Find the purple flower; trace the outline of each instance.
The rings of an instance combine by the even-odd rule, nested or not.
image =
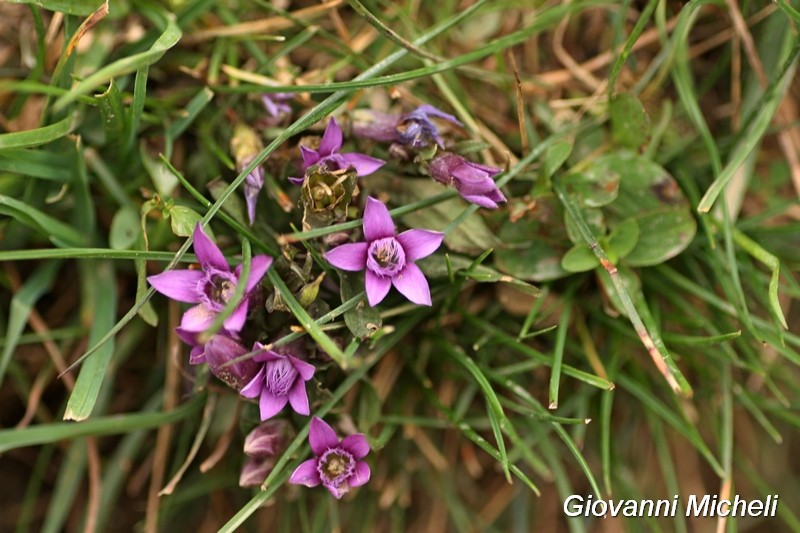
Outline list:
[[[431,118],[437,118],[445,120],[459,126],[463,125],[453,116],[443,112],[430,105],[425,104],[402,116],[396,129],[398,133],[398,142],[417,148],[427,147],[435,142],[439,147],[444,148],[444,142],[435,123]]]
[[[159,292],[177,301],[198,304],[186,311],[181,319],[180,330],[188,334],[206,331],[210,327],[216,315],[223,309],[235,292],[241,273],[241,264],[232,271],[221,251],[205,233],[198,222],[193,234],[194,250],[201,266],[201,270],[174,270],[148,277],[149,283]],[[245,283],[245,296],[233,312],[224,322],[224,328],[231,332],[237,332],[242,329],[247,317],[249,297],[272,263],[272,258],[265,255],[259,255],[252,258],[249,276]]]
[[[442,152],[429,162],[428,171],[436,181],[455,188],[464,199],[479,206],[494,209],[498,207],[498,203],[507,201],[492,178],[502,170],[469,161],[459,155],[448,152]]]
[[[399,133],[396,129],[402,117],[396,115],[388,114],[370,109],[355,109],[350,114],[351,133],[356,136],[381,142],[394,142],[398,140]]]
[[[420,269],[414,262],[431,254],[440,246],[444,237],[444,233],[421,229],[411,229],[397,235],[395,226],[385,204],[369,196],[364,211],[363,226],[365,242],[350,243],[339,246],[327,252],[324,257],[334,266],[345,271],[357,271],[366,270],[366,292],[370,306],[376,306],[384,299],[392,284],[402,294],[414,303],[422,305],[431,305],[431,300],[428,282]]]
[[[270,93],[262,95],[262,102],[266,111],[269,116],[265,122],[268,127],[274,126],[280,123],[283,119],[291,114],[291,108],[285,101],[290,99],[293,97],[293,93]]]
[[[303,158],[303,171],[314,165],[319,165],[323,164],[331,171],[353,168],[358,176],[366,176],[376,171],[384,165],[384,161],[359,153],[339,153],[343,142],[342,130],[332,117],[320,142],[318,150],[312,149],[300,144],[301,153]],[[304,178],[289,178],[294,184],[302,184]]]
[[[291,475],[289,483],[314,487],[321,484],[339,499],[351,489],[366,484],[370,478],[370,469],[368,464],[361,460],[371,451],[364,434],[349,435],[340,441],[332,428],[320,418],[313,417],[310,426],[309,441],[311,449],[316,457],[308,460],[299,465]]]
[[[241,394],[248,398],[259,398],[260,415],[262,421],[269,419],[278,413],[289,403],[294,411],[302,415],[308,415],[310,411],[305,382],[309,381],[315,373],[315,367],[290,355],[280,354],[267,349],[257,341],[254,346],[254,350],[261,350],[261,353],[253,357],[254,361],[263,363],[261,368],[252,380],[241,390]]]

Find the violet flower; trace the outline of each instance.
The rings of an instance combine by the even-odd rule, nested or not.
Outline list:
[[[270,93],[262,95],[262,102],[269,117],[266,119],[265,124],[269,127],[275,126],[280,123],[283,119],[291,114],[291,107],[285,101],[293,98],[293,93]]]
[[[241,391],[241,395],[250,398],[259,398],[260,415],[262,421],[269,419],[278,413],[289,403],[294,411],[302,415],[309,415],[309,405],[305,382],[309,381],[315,373],[315,367],[290,355],[280,354],[267,349],[260,343],[256,342],[253,349],[263,351],[251,359],[263,363],[257,374]]]
[[[428,164],[428,171],[433,179],[439,182],[452,187],[466,200],[479,206],[494,209],[498,207],[498,203],[507,201],[492,178],[502,170],[469,161],[459,155],[448,152],[441,152]]]
[[[444,237],[442,232],[413,228],[397,235],[395,226],[386,206],[374,198],[368,197],[364,212],[363,227],[365,242],[349,243],[334,248],[326,253],[325,258],[334,266],[345,271],[360,271],[366,269],[365,282],[367,296],[370,306],[376,306],[384,299],[392,285],[402,294],[412,302],[421,305],[431,305],[429,285],[423,273],[414,262],[431,254],[440,246]]]
[[[232,272],[223,254],[198,223],[193,234],[194,250],[201,266],[201,270],[173,270],[147,277],[150,284],[159,292],[172,299],[183,302],[198,304],[185,312],[180,323],[181,330],[188,333],[203,332],[211,326],[215,317],[225,306],[233,295],[240,280],[241,264]],[[246,320],[250,295],[263,277],[272,262],[272,258],[266,255],[257,255],[252,258],[249,276],[246,282],[244,297],[231,314],[223,323],[225,329],[231,332],[237,332],[241,330]]]
[[[402,116],[396,128],[398,135],[398,141],[402,144],[409,145],[415,148],[421,148],[429,146],[434,143],[443,149],[445,146],[437,126],[432,119],[437,118],[445,120],[459,126],[463,125],[453,116],[443,112],[431,105],[425,104]]]
[[[300,144],[300,148],[303,160],[303,171],[314,165],[325,164],[328,169],[333,171],[353,168],[358,176],[366,176],[376,171],[384,165],[385,161],[359,153],[339,153],[343,143],[343,137],[342,130],[332,117],[320,142],[318,150],[312,149]],[[305,178],[289,178],[294,184],[302,184]]]
[[[351,489],[363,485],[370,480],[370,466],[362,459],[371,451],[364,434],[349,435],[340,441],[333,429],[321,419],[313,417],[310,426],[309,441],[311,449],[316,457],[308,460],[299,465],[291,475],[289,483],[314,487],[322,484],[338,500]]]

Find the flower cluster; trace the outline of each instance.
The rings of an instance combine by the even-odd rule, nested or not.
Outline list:
[[[240,478],[241,486],[259,486],[269,474],[291,431],[290,417],[312,417],[313,408],[308,386],[318,372],[302,343],[265,343],[271,331],[285,329],[291,325],[270,326],[278,313],[289,309],[280,305],[286,294],[275,290],[271,295],[261,282],[274,260],[265,254],[252,257],[246,278],[242,264],[232,269],[222,252],[198,223],[193,234],[194,250],[199,266],[193,269],[167,271],[147,278],[152,286],[167,297],[192,305],[183,315],[175,334],[191,347],[189,362],[193,365],[206,364],[210,372],[242,397],[257,404],[261,423],[248,434],[244,446],[245,461]],[[322,256],[341,273],[343,283],[349,272],[364,272],[364,285],[368,304],[373,307],[383,303],[392,287],[414,304],[431,306],[432,298],[428,281],[416,262],[434,253],[443,244],[444,233],[414,227],[399,233],[386,204],[368,195],[363,203],[362,241],[344,232],[326,236],[322,242],[328,249]],[[427,104],[400,115],[372,113],[350,122],[353,134],[391,144],[389,154],[402,154],[401,162],[414,158],[433,179],[458,191],[465,200],[493,209],[506,199],[492,180],[500,170],[466,160],[453,150],[450,134],[462,125],[456,118]],[[331,118],[321,138],[307,137],[299,143],[301,177],[289,179],[302,187],[299,194],[304,229],[321,228],[347,220],[361,202],[359,178],[371,175],[385,165],[385,161],[359,152],[343,152],[344,134],[336,120]],[[323,485],[336,499],[370,480],[370,469],[364,459],[371,449],[364,434],[353,434],[340,439],[328,423],[315,416],[310,419],[309,443],[315,457],[300,464],[290,477],[290,483],[310,486]],[[314,275],[312,255],[285,247],[276,272],[299,303],[313,314],[324,274]],[[235,125],[231,146],[239,169],[245,169],[261,151],[262,142],[256,130],[240,122]],[[256,220],[258,197],[265,183],[265,167],[256,166],[243,182],[249,224]],[[267,116],[261,124],[274,128],[291,115],[287,94],[265,95],[262,100]]]

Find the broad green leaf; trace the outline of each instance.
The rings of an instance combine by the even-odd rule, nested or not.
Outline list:
[[[342,271],[338,271],[340,280],[340,290],[342,302],[345,302],[360,294],[361,292],[362,296],[358,304],[344,313],[344,319],[347,326],[351,333],[357,338],[362,340],[367,338],[374,334],[382,326],[382,320],[378,309],[370,306],[364,294],[364,279],[362,274]]]
[[[639,237],[634,248],[625,258],[625,263],[631,266],[650,266],[664,262],[682,252],[692,241],[696,232],[696,222],[691,212],[688,201],[672,176],[661,166],[632,152],[620,151],[600,158],[592,164],[598,168],[617,173],[621,178],[618,196],[616,200],[604,208],[609,226],[614,227],[631,218],[635,219],[639,228]]]
[[[561,259],[561,265],[563,269],[569,272],[576,273],[588,271],[600,266],[598,259],[592,252],[588,245],[579,243],[573,246]]]
[[[90,416],[96,401],[112,356],[114,352],[115,343],[113,338],[84,361],[74,388],[69,398],[63,420],[71,420],[82,421]],[[95,264],[92,270],[92,290],[94,301],[91,307],[93,314],[89,336],[89,345],[94,344],[106,334],[115,324],[117,305],[116,282],[112,261],[102,261]]]
[[[117,211],[112,219],[109,232],[109,244],[110,248],[118,250],[126,250],[131,248],[136,241],[141,231],[139,215],[136,210],[130,207],[123,207]]]
[[[612,132],[612,138],[614,142],[625,148],[635,149],[648,141],[650,130],[650,120],[641,103],[635,95],[628,93],[622,93],[614,96],[611,100],[609,107]]]
[[[696,221],[689,211],[664,208],[645,213],[635,218],[638,223],[640,234],[634,248],[625,259],[626,264],[633,266],[651,266],[659,264],[677,255],[684,250],[692,240],[696,232]]]
[[[202,216],[195,211],[185,206],[176,205],[171,208],[169,213],[172,232],[177,236],[184,237],[189,237],[193,232],[198,222],[202,221]]]
[[[563,181],[571,195],[584,207],[602,207],[614,201],[617,196],[620,184],[620,173],[610,168],[606,165],[598,165],[591,163],[579,172],[568,175]]]
[[[548,179],[553,176],[558,169],[566,162],[572,152],[573,144],[568,141],[558,141],[547,149],[543,157],[543,166],[544,178]]]
[[[494,249],[494,265],[499,271],[525,281],[543,282],[561,278],[570,274],[561,265],[561,258],[572,245],[563,224],[564,213],[559,203],[550,195],[536,197],[534,206],[522,219],[503,223],[498,234],[503,243]]]
[[[620,259],[625,258],[635,247],[638,241],[640,233],[639,226],[635,218],[631,218],[625,220],[619,225],[613,229],[608,239],[608,243],[609,253]]]

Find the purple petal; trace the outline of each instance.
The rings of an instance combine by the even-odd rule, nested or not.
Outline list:
[[[288,402],[288,397],[277,397],[272,394],[265,388],[262,390],[259,403],[261,420],[264,421],[270,419],[282,410]]]
[[[253,289],[262,279],[272,263],[273,259],[266,255],[258,255],[253,257],[252,256],[250,271],[245,290],[245,294],[249,294]]]
[[[215,243],[207,236],[199,222],[195,228],[193,235],[194,250],[200,264],[205,268],[209,265],[218,270],[226,272],[230,272],[230,268],[222,253]]]
[[[246,296],[243,300],[225,320],[223,324],[226,330],[233,332],[237,332],[242,329],[246,321],[248,310],[248,299]]]
[[[265,371],[263,366],[250,382],[241,389],[240,394],[245,397],[250,398],[255,398],[259,396],[263,388]]]
[[[316,368],[311,364],[292,356],[289,356],[290,361],[294,367],[300,375],[303,381],[307,381],[311,379],[315,372]]]
[[[243,186],[248,215],[249,222],[252,227],[255,219],[255,210],[259,193],[263,187],[264,183],[264,178],[263,169],[257,167],[252,173],[247,176]]]
[[[362,154],[358,153],[347,153],[341,154],[342,158],[347,164],[355,169],[358,176],[366,176],[376,171],[380,168],[385,165],[385,161]]]
[[[305,147],[304,145],[300,145],[301,154],[303,159],[303,168],[305,169],[312,165],[318,163],[321,157],[318,151],[310,148]],[[289,178],[291,180],[295,180],[299,178]]]
[[[359,242],[340,245],[324,254],[325,259],[336,268],[347,271],[360,271],[364,269],[366,264],[368,244],[365,242]]]
[[[402,271],[392,278],[392,283],[398,290],[402,294],[412,302],[421,305],[431,306],[431,297],[428,283],[424,275],[417,265],[413,263],[407,263]]]
[[[338,486],[335,486],[327,483],[323,483],[323,485],[337,500],[342,498],[341,497],[349,491],[350,486],[344,483]]]
[[[359,433],[359,434],[350,435],[344,438],[341,443],[342,447],[350,452],[357,459],[361,459],[369,453],[370,447],[366,438],[364,435]]]
[[[364,485],[369,481],[371,474],[369,466],[365,461],[358,461],[352,474],[348,481],[349,486],[355,488]]]
[[[495,209],[499,206],[496,202],[485,196],[479,195],[466,195],[462,197],[469,202],[477,205],[481,207],[492,209]]]
[[[365,285],[368,301],[370,306],[373,307],[377,306],[387,295],[391,287],[391,278],[380,276],[367,268],[365,278]]]
[[[312,450],[315,455],[320,456],[328,449],[338,446],[339,440],[333,429],[325,422],[321,419],[315,416],[311,420],[309,435],[309,443]]]
[[[343,140],[342,131],[333,117],[331,119],[327,126],[319,145],[319,154],[323,157],[336,152],[341,148]]]
[[[200,364],[206,362],[205,354],[205,350],[204,346],[200,345],[192,347],[190,354],[189,362],[193,365]]]
[[[202,332],[208,329],[211,325],[216,317],[217,313],[210,309],[204,304],[200,304],[187,310],[184,314],[181,321],[180,328],[183,330],[191,333]]]
[[[305,179],[305,177],[288,177],[288,180],[294,185],[300,186],[304,183]]]
[[[303,485],[309,487],[317,487],[321,482],[317,468],[318,459],[312,458],[300,464],[291,475],[288,481],[293,484]]]
[[[444,238],[444,233],[429,230],[419,229],[411,229],[397,235],[396,239],[402,245],[405,255],[407,261],[412,261],[429,256],[439,248]]]
[[[382,238],[393,236],[395,235],[395,226],[391,217],[385,204],[372,197],[368,197],[364,211],[363,226],[366,241],[370,242]]]
[[[189,303],[197,303],[201,301],[201,295],[197,288],[199,283],[205,275],[201,270],[172,270],[156,275],[150,276],[146,279],[157,291],[174,300]]]
[[[415,109],[416,111],[420,111],[427,115],[433,116],[447,120],[459,126],[464,126],[452,115],[448,114],[441,111],[435,107],[429,104],[424,104]]]
[[[197,332],[192,332],[186,331],[179,327],[176,327],[174,330],[177,336],[185,343],[190,346],[195,347],[200,344]]]
[[[257,348],[254,344],[254,350],[263,350],[262,352],[254,356],[254,360],[260,362],[268,362],[276,360],[285,358],[286,356],[277,353],[271,350],[265,350],[263,345],[256,343],[258,346]]]
[[[288,395],[288,401],[295,412],[299,414],[307,416],[310,412],[309,403],[305,383],[305,381],[297,379],[292,386]]]

